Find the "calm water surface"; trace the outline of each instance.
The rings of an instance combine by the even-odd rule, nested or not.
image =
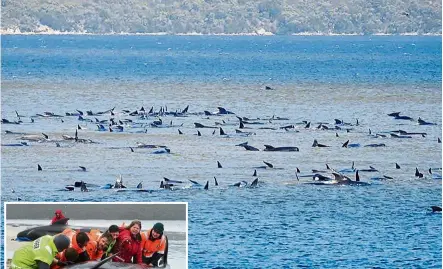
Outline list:
[[[189,268],[442,268],[441,214],[430,214],[430,205],[441,205],[441,179],[436,179],[426,171],[431,167],[435,173],[441,174],[441,144],[436,141],[442,137],[441,37],[240,37],[96,36],[3,36],[2,41],[2,118],[17,120],[15,111],[24,116],[20,125],[2,124],[1,129],[30,134],[48,134],[51,142],[30,142],[28,147],[1,147],[2,201],[14,201],[19,197],[25,201],[189,201]],[[123,133],[98,132],[95,123],[80,122],[77,117],[37,118],[31,123],[30,116],[48,111],[62,115],[79,110],[105,111],[115,106],[116,120],[130,119],[147,125],[147,133],[137,133],[144,128],[127,127]],[[353,160],[357,169],[375,168],[380,172],[360,172],[361,181],[372,183],[368,186],[324,186],[306,185],[310,178],[295,179],[296,166],[304,176],[311,174],[311,169],[324,170],[326,164],[338,170],[351,167]],[[58,191],[80,180],[101,185],[114,182],[119,174],[130,188],[142,181],[145,188],[155,190],[149,194],[93,189],[88,193]],[[162,116],[163,122],[184,126],[169,128],[151,128],[149,124],[158,118],[141,119],[129,116],[121,111],[153,107],[157,111],[166,104],[168,111],[182,110],[189,104],[189,117]],[[203,110],[216,111],[220,105],[242,117],[268,119],[275,115],[289,120],[257,120],[263,125],[248,125],[255,134],[247,137],[234,134],[239,122],[235,115],[203,116]],[[209,180],[209,190],[191,189],[159,192],[158,187],[163,177],[183,181],[194,180],[202,184]],[[245,141],[262,150],[265,144],[276,146],[298,146],[300,152],[253,152],[234,146]],[[252,181],[255,167],[264,165],[263,161],[272,163],[275,169],[257,169],[259,187],[254,189],[228,187],[239,181]],[[400,139],[369,136],[369,128],[373,134],[398,130],[427,134]],[[95,145],[62,141],[57,148],[54,140],[62,140],[62,134],[73,136],[78,124],[82,126],[78,137],[94,140]],[[317,130],[318,122],[327,122],[331,128],[336,118],[353,124],[350,130]],[[213,129],[199,129],[202,135],[198,137],[194,122],[214,126],[224,120],[223,130],[231,137],[212,135]],[[137,142],[169,146],[171,154],[151,154],[153,150],[135,148]],[[22,136],[1,133],[2,144],[19,143]],[[386,114],[398,111],[412,117],[414,121],[396,120]],[[356,148],[341,148],[345,140],[362,145]],[[331,147],[311,148],[314,139]],[[438,125],[417,125],[418,117]],[[422,180],[414,176],[416,166],[425,175]],[[364,145],[383,142],[387,147],[373,148]],[[394,178],[385,180],[370,179],[384,175]],[[310,129],[297,123],[311,121]],[[286,125],[295,125],[296,129],[278,129]],[[79,171],[78,166],[87,166],[87,172]],[[96,118],[103,120],[111,117],[107,114]],[[214,177],[218,178],[219,186],[214,186]],[[265,126],[277,130],[257,129]],[[37,172],[37,163],[44,168]],[[264,90],[269,85],[276,90]],[[224,168],[217,168],[218,160]],[[396,162],[402,169],[395,169]]]

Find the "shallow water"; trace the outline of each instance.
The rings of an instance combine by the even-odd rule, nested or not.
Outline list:
[[[429,214],[431,205],[441,205],[441,180],[433,179],[427,170],[434,167],[434,173],[441,174],[441,145],[436,140],[441,137],[441,37],[135,37],[9,36],[2,38],[2,118],[15,120],[15,111],[24,116],[20,125],[2,125],[2,130],[39,134],[44,131],[53,140],[60,140],[63,133],[73,136],[78,123],[87,129],[79,130],[79,137],[94,140],[97,144],[62,142],[58,148],[54,142],[30,142],[28,147],[2,147],[2,201],[13,201],[19,197],[24,201],[189,201],[189,268],[227,268],[250,267],[368,268],[441,268],[441,214]],[[222,106],[242,117],[256,118],[287,117],[286,121],[261,121],[265,125],[249,125],[256,134],[248,137],[235,136],[238,121],[234,115],[214,116],[162,117],[164,122],[179,125],[183,135],[179,135],[177,128],[147,128],[147,133],[134,133],[143,129],[129,128],[122,133],[97,132],[95,124],[80,122],[75,116],[56,119],[35,118],[35,122],[30,124],[30,116],[48,111],[60,114],[82,110],[104,111],[115,106],[116,119],[130,118],[149,125],[157,117],[142,120],[122,114],[123,109],[134,110],[153,106],[157,111],[166,104],[170,112],[190,105],[189,112],[216,111],[217,106]],[[325,163],[338,170],[351,167],[352,161],[359,170],[374,166],[380,173],[359,172],[362,180],[371,186],[326,186],[304,185],[310,178],[295,179],[296,166],[303,175],[311,174],[311,169],[325,170]],[[76,181],[100,184],[113,183],[120,173],[126,185],[133,187],[142,180],[144,187],[156,191],[149,193],[134,193],[92,189],[88,193],[57,191]],[[209,190],[193,189],[157,191],[163,177],[186,181],[191,179],[203,184],[209,181]],[[299,147],[300,152],[250,152],[234,145],[245,142],[262,150],[264,144]],[[264,165],[263,160],[272,163],[276,169],[257,169],[260,187],[253,189],[228,187],[241,180],[252,181],[255,167]],[[373,133],[400,130],[428,133],[425,137],[415,135],[411,138],[374,138],[368,135],[369,128]],[[318,122],[328,122],[331,128],[336,117],[352,124],[350,132],[316,129]],[[222,129],[232,137],[212,135],[213,129],[200,129],[202,136],[196,136],[195,122],[212,126],[224,119],[227,124]],[[136,146],[136,142],[169,146],[172,154],[156,155],[149,149],[128,148]],[[414,121],[395,120],[386,114],[397,111],[412,117]],[[1,133],[2,144],[20,142],[19,136]],[[297,129],[259,130],[263,126],[277,128],[294,123]],[[362,146],[357,148],[341,148],[347,139]],[[418,117],[438,125],[423,126],[416,123]],[[311,148],[314,139],[330,148]],[[295,124],[304,120],[311,121],[311,129]],[[376,148],[362,147],[374,143],[385,143],[386,147]],[[416,167],[426,176],[422,180],[414,176]],[[394,178],[380,181],[370,178],[384,175]],[[87,172],[79,171],[78,165],[87,167]],[[267,84],[276,90],[263,90]],[[37,171],[37,164],[42,165],[43,171]],[[214,186],[214,175],[220,185]],[[218,160],[224,168],[217,168]],[[402,169],[395,169],[396,162]],[[109,119],[108,115],[97,118]]]

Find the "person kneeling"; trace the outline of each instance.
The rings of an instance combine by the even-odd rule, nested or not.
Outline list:
[[[58,235],[54,236],[46,235],[24,245],[14,252],[11,264],[11,269],[49,269],[57,253],[61,252],[68,248],[70,244],[70,239],[65,235]]]
[[[146,264],[151,267],[159,267],[164,266],[163,258],[165,254],[165,251],[167,242],[166,237],[163,233],[164,231],[164,225],[161,223],[156,223],[151,229],[146,232],[142,233],[142,261]]]

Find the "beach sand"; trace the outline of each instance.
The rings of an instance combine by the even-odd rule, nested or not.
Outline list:
[[[16,237],[17,233],[23,230],[23,227],[18,227],[11,225],[6,225],[5,228],[5,258],[7,261],[7,268],[10,268],[10,262],[12,258],[15,251],[16,250],[25,244],[27,243],[25,242],[19,242],[14,240]]]

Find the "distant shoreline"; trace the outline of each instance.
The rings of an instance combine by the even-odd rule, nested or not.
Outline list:
[[[296,33],[285,35],[277,35],[273,33],[269,32],[259,33],[216,33],[212,34],[192,33],[178,33],[176,34],[163,32],[153,33],[97,33],[75,32],[61,32],[57,31],[39,32],[23,32],[7,29],[0,29],[0,35],[70,35],[74,36],[78,35],[97,36],[442,36],[442,33],[426,33],[422,34],[411,32],[413,33],[399,33],[395,34],[377,33],[372,34],[356,33],[332,33],[310,32],[306,32]]]

